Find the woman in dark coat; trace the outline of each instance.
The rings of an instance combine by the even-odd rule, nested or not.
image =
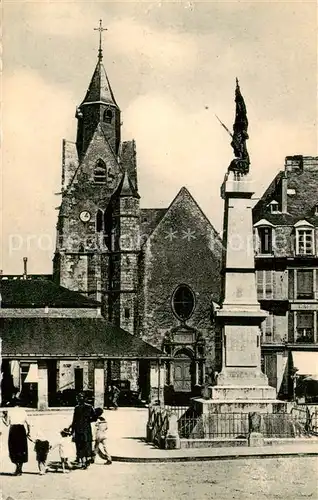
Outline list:
[[[11,405],[15,407],[8,410],[4,420],[5,424],[9,427],[8,445],[10,461],[16,465],[16,469],[13,475],[22,475],[22,468],[24,463],[28,462],[28,447],[27,438],[30,432],[30,428],[27,415],[24,409],[19,407],[19,400],[15,397]]]
[[[79,394],[77,400],[78,404],[74,407],[73,420],[71,426],[71,430],[74,435],[74,437],[76,448],[77,460],[81,463],[82,467],[86,469],[90,463],[92,456],[92,437],[91,422],[96,420],[95,412],[91,405],[86,403],[83,394]]]

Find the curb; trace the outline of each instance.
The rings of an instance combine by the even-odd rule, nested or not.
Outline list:
[[[266,453],[259,455],[254,454],[240,455],[224,455],[216,456],[218,455],[194,456],[179,456],[175,457],[171,456],[161,457],[125,457],[112,455],[112,462],[144,463],[184,462],[207,461],[220,461],[244,459],[265,459],[278,458],[301,457],[313,457],[318,456],[318,451],[316,452],[308,451],[310,452],[292,452]]]

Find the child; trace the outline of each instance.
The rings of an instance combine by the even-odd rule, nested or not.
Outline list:
[[[36,458],[38,465],[40,475],[44,475],[46,473],[47,469],[46,464],[49,451],[51,448],[49,441],[44,439],[42,435],[43,434],[38,433],[36,438],[34,442],[34,449],[36,453]]]
[[[111,457],[107,450],[107,437],[106,433],[108,428],[107,423],[103,415],[103,408],[96,408],[95,413],[96,418],[95,431],[95,444],[93,454],[92,463],[94,463],[97,452],[101,458],[106,460],[105,464],[110,465],[112,461]]]
[[[59,451],[60,459],[63,473],[65,473],[71,469],[69,462],[70,457],[74,454],[74,446],[72,440],[72,436],[69,428],[64,428],[60,433],[60,440],[55,444],[54,448],[58,447]]]

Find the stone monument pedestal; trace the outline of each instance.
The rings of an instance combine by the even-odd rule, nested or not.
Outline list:
[[[223,295],[223,303],[220,309],[216,311],[216,319],[222,330],[222,369],[217,379],[217,384],[210,388],[210,399],[196,398],[193,403],[199,413],[243,413],[258,412],[263,413],[284,411],[287,404],[276,399],[276,388],[269,386],[267,377],[261,370],[261,324],[267,315],[267,311],[261,311],[257,296],[254,261],[252,210],[253,183],[248,174],[242,174],[230,171],[226,176],[221,191],[225,204],[224,216]]]

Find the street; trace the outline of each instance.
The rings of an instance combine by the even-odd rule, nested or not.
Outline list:
[[[129,500],[161,500],[166,499],[177,500],[182,499],[201,500],[210,499],[225,500],[253,498],[255,500],[296,500],[308,498],[317,499],[317,479],[318,457],[297,456],[282,458],[239,458],[231,460],[147,463],[115,462],[108,466],[104,465],[101,459],[97,458],[96,463],[90,466],[88,470],[73,470],[66,474],[62,474],[61,469],[51,465],[49,472],[43,476],[39,476],[32,443],[29,443],[29,461],[24,467],[24,474],[19,477],[11,476],[15,466],[9,460],[7,449],[7,428],[2,426],[0,461],[2,500],[10,498],[14,500]],[[149,446],[145,443],[139,441],[145,435],[147,416],[147,409],[121,408],[117,411],[104,411],[109,427],[109,450],[111,454],[124,456],[131,451],[137,454]],[[60,430],[71,422],[72,409],[62,411],[39,414],[30,414],[31,437],[39,428],[53,445]],[[60,459],[56,449],[49,454],[49,462],[54,465]]]
[[[142,463],[114,463],[110,466],[105,466],[100,462],[93,465],[86,471],[76,470],[64,475],[58,472],[47,473],[44,477],[36,474],[35,463],[32,471],[28,463],[25,474],[20,477],[8,476],[8,465],[2,478],[3,500],[10,498],[16,500],[57,500],[100,500],[104,499],[119,500],[150,500],[160,500],[167,499],[176,500],[188,498],[197,500],[212,499],[224,500],[241,499],[269,500],[276,499],[288,500],[313,499],[317,499],[317,457],[294,457],[290,458],[245,460],[241,459],[227,461],[146,464]]]

